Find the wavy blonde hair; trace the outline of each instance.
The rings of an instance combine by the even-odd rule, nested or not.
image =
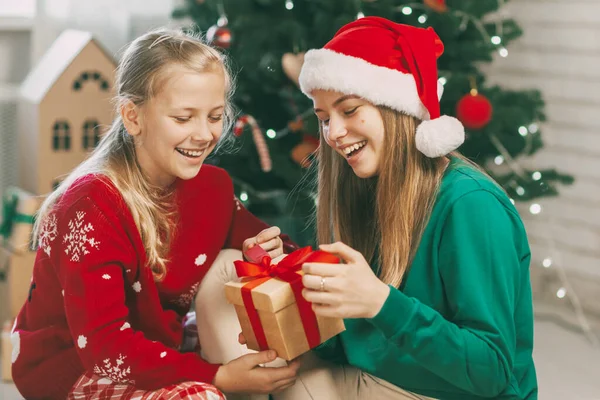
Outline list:
[[[319,243],[329,243],[333,241],[341,241],[361,252],[369,263],[376,263],[379,267],[377,274],[384,283],[399,287],[407,270],[413,259],[430,216],[445,169],[445,164],[441,158],[433,159],[426,156],[416,149],[415,136],[419,120],[386,107],[378,106],[383,122],[385,132],[383,146],[386,150],[382,155],[378,176],[366,179],[358,178],[346,161],[329,146],[321,145],[317,154],[318,166],[317,197],[317,238]],[[325,142],[321,129],[321,144]],[[453,156],[463,157],[454,151]]]
[[[153,186],[148,180],[137,161],[133,137],[127,133],[120,115],[120,109],[128,100],[140,107],[160,92],[162,82],[167,78],[163,73],[167,67],[176,63],[199,73],[222,71],[225,78],[226,98],[223,131],[228,132],[233,123],[234,113],[231,103],[233,91],[233,79],[224,56],[220,52],[204,43],[201,38],[181,31],[159,29],[148,33],[136,39],[126,48],[116,71],[115,119],[92,154],[69,174],[55,190],[46,198],[37,214],[33,237],[36,247],[38,241],[42,223],[65,191],[73,185],[78,178],[90,174],[96,174],[106,176],[121,194],[131,213],[144,245],[148,263],[157,282],[165,278],[167,258],[174,229],[176,216],[175,212],[171,205],[173,192]],[[227,135],[223,134],[220,141],[226,139]]]

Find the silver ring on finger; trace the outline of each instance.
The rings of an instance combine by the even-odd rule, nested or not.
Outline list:
[[[325,291],[325,284],[326,282],[324,277],[321,277],[320,284],[320,291]]]

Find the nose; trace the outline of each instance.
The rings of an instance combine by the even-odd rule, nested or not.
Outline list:
[[[348,133],[347,129],[343,120],[338,118],[331,117],[328,126],[325,133],[329,141],[335,144],[335,142],[344,137]]]
[[[214,140],[212,131],[211,133],[211,128],[208,121],[200,121],[193,126],[193,130],[191,135],[191,139],[195,141],[208,142]]]

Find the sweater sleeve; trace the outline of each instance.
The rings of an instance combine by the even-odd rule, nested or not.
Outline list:
[[[338,364],[349,364],[341,342],[339,335],[336,335],[313,349],[316,355],[322,359]]]
[[[115,212],[108,207],[97,206],[87,197],[76,202],[58,219],[58,237],[62,239],[62,245],[53,256],[57,262],[59,275],[63,288],[64,304],[68,323],[75,346],[85,369],[115,382],[131,384],[140,389],[153,390],[184,381],[212,382],[219,366],[207,363],[194,353],[181,353],[174,348],[146,338],[143,333],[132,328],[135,323],[129,315],[129,307],[143,308],[148,302],[135,296],[145,295],[151,289],[143,287],[139,279],[132,284],[126,276],[137,273],[138,277],[147,271],[137,270],[139,259],[136,255],[135,248]],[[167,324],[173,320],[160,306],[161,313],[147,317],[156,318],[155,324]]]
[[[440,270],[446,297],[452,314],[443,316],[435,310],[393,287],[381,311],[372,321],[390,341],[409,354],[420,364],[448,382],[449,388],[453,386],[482,397],[497,397],[510,383],[516,337],[513,315],[516,299],[518,295],[520,262],[518,250],[521,227],[515,224],[508,211],[492,193],[480,190],[465,195],[455,202],[444,225],[438,253]]]
[[[261,220],[248,211],[241,202],[236,198],[234,198],[232,203],[233,211],[232,221],[227,239],[224,247],[227,248],[242,249],[243,242],[247,239],[255,236],[263,230],[270,226]],[[289,253],[299,247],[285,234],[279,235],[283,241],[284,251],[285,253]]]

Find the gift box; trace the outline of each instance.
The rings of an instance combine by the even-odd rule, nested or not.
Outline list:
[[[11,382],[12,380],[11,367],[12,369],[12,344],[10,338],[13,321],[6,321],[3,326],[1,340],[0,356],[1,360],[0,368],[1,372],[1,380]]]
[[[271,264],[271,259],[266,255],[258,262],[235,261],[236,270],[241,281],[228,282],[225,286],[225,294],[228,301],[234,306],[249,349],[260,351],[270,349],[276,350],[279,357],[289,361],[306,352],[345,330],[343,319],[317,317],[312,310],[312,305],[302,297],[302,264],[306,262],[318,262],[339,263],[339,258],[322,251],[312,251],[310,247],[305,247],[290,254],[277,264]]]
[[[5,271],[6,277],[6,291],[7,298],[6,305],[9,318],[15,318],[19,312],[29,295],[31,284],[31,280],[36,256],[36,252],[30,251],[23,253],[16,253],[11,251],[7,248],[0,246],[0,266]],[[6,310],[2,310],[3,315]]]
[[[12,187],[7,189],[2,199],[2,222],[0,225],[1,244],[15,253],[24,253],[31,250],[31,239],[34,216],[41,204],[41,198],[16,187]]]

